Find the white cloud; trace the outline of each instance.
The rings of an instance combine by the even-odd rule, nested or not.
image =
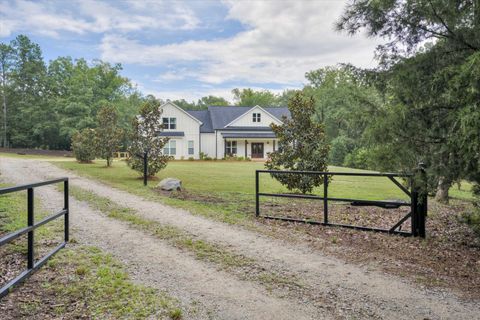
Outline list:
[[[181,2],[145,2],[141,1],[119,2],[106,2],[88,0],[41,2],[36,2],[21,0],[9,1],[5,0],[0,2],[0,36],[5,37],[15,32],[26,32],[53,37],[59,37],[62,32],[70,32],[76,34],[113,32],[122,33],[136,31],[167,29],[192,29],[198,27],[199,21],[193,12]]]
[[[196,80],[212,84],[219,84],[229,81],[244,81],[252,83],[276,83],[286,85],[297,85],[303,81],[305,72],[323,66],[346,62],[365,67],[375,65],[372,54],[377,43],[364,37],[351,37],[333,31],[333,24],[342,12],[344,3],[339,1],[228,1],[229,12],[227,19],[239,20],[247,29],[229,38],[210,40],[192,40],[164,45],[148,45],[124,35],[107,35],[103,38],[100,48],[102,58],[110,61],[153,66],[188,62],[197,66],[188,72],[188,76]]]

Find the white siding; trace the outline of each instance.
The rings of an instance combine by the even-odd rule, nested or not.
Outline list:
[[[271,123],[280,124],[280,122],[275,118],[271,116],[265,111],[259,107],[254,107],[246,113],[228,125],[233,127],[237,126],[248,127],[268,127]],[[253,113],[261,113],[261,122],[253,122]]]
[[[201,152],[205,153],[205,155],[214,158],[216,157],[215,152],[215,144],[216,142],[215,137],[215,133],[201,133]]]
[[[176,118],[176,129],[164,129],[164,132],[168,133],[169,131],[178,132],[184,132],[185,135],[182,137],[171,137],[171,140],[176,140],[176,152],[175,159],[187,159],[193,155],[188,155],[188,140],[194,141],[194,153],[193,157],[198,160],[199,156],[199,150],[200,144],[199,137],[199,131],[200,123],[178,107],[170,103],[167,103],[162,106],[163,111],[162,118],[167,117],[171,117]]]

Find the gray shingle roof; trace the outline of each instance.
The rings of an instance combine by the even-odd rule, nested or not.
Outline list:
[[[184,110],[188,113],[203,123],[200,128],[200,132],[203,133],[209,133],[214,132],[210,115],[210,111],[208,110]]]
[[[187,110],[188,113],[204,123],[200,129],[201,132],[214,132],[214,130],[222,129],[228,124],[245,113],[254,107],[232,106],[209,106],[207,110],[200,110],[191,111]],[[263,107],[263,109],[271,114],[280,120],[282,119],[282,116],[290,117],[290,113],[287,107]]]

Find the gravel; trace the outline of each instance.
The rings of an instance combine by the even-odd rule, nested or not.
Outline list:
[[[142,217],[180,228],[204,240],[228,246],[230,250],[256,260],[267,270],[284,271],[293,274],[305,284],[305,297],[280,298],[278,293],[270,292],[258,284],[239,280],[232,275],[218,270],[213,266],[196,260],[192,257],[120,222],[106,218],[85,204],[72,200],[71,205],[75,237],[85,243],[101,247],[126,263],[133,278],[142,283],[164,290],[178,298],[186,308],[191,308],[186,317],[198,318],[243,319],[268,319],[371,318],[383,319],[387,318],[404,319],[410,318],[435,319],[475,319],[480,313],[479,301],[464,301],[452,293],[427,290],[396,277],[363,267],[352,265],[314,250],[307,246],[274,239],[234,226],[192,215],[187,211],[171,207],[139,197],[86,178],[80,177],[44,161],[0,158],[0,170],[4,179],[16,183],[29,182],[61,176],[70,176],[72,185],[91,191],[120,205],[134,209]],[[42,188],[39,194],[47,205],[60,204],[61,194],[52,188]]]

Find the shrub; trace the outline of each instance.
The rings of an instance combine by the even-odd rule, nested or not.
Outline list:
[[[465,223],[468,224],[478,237],[480,237],[480,203],[478,200],[473,203],[473,207],[472,211],[466,212],[463,213],[460,217],[460,221]]]
[[[188,160],[190,161],[194,161],[195,160],[194,157],[189,157]]]
[[[354,146],[354,141],[350,138],[343,136],[339,136],[331,141],[331,147],[329,155],[329,163],[333,165],[340,166],[344,163],[346,156],[353,150]]]
[[[202,159],[208,161],[212,160],[212,158],[208,156],[206,156]]]
[[[91,163],[95,158],[97,149],[96,146],[96,133],[94,129],[86,128],[79,132],[76,132],[72,137],[72,149],[76,160],[82,163]]]

